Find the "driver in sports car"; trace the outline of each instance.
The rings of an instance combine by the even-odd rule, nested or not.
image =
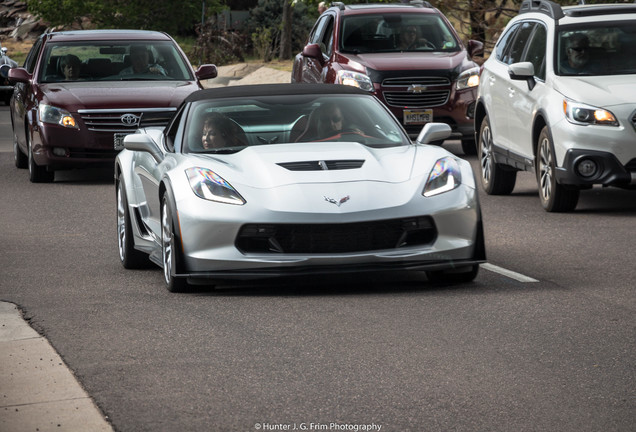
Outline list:
[[[344,127],[346,120],[339,106],[333,103],[328,103],[318,107],[318,133],[322,136],[318,139],[325,139],[338,136],[343,133],[350,133],[363,134],[361,130],[355,126],[347,123],[347,128]]]

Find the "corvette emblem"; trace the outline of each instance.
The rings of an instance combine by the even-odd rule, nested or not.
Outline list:
[[[122,123],[128,126],[134,126],[138,124],[140,117],[136,115],[128,113],[121,116],[120,119]]]
[[[414,84],[413,84],[408,87],[407,91],[415,94],[419,94],[422,93],[427,90],[427,87],[422,85]]]
[[[340,199],[339,201],[332,198],[329,198],[325,196],[325,201],[326,201],[335,205],[339,207],[350,199],[350,196],[347,196]]]

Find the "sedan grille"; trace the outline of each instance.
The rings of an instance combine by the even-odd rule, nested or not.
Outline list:
[[[131,109],[94,109],[96,110],[87,109],[78,111],[84,123],[90,131],[99,132],[124,133],[129,133],[134,132],[137,128],[155,126],[165,127],[171,119],[177,108],[133,108]]]
[[[328,160],[326,161],[306,161],[298,162],[278,163],[278,165],[291,171],[310,171],[333,170],[337,170],[356,169],[361,168],[364,163],[364,160]]]
[[[312,254],[352,253],[400,248],[410,246],[423,246],[432,244],[438,235],[432,218],[428,217],[413,218],[342,224],[249,224],[242,227],[236,239],[236,246],[243,253]]]

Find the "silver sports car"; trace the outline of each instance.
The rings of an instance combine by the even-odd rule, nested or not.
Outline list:
[[[166,129],[143,127],[124,139],[125,148],[117,157],[115,168],[119,256],[125,268],[143,267],[150,260],[162,268],[167,289],[174,292],[187,290],[190,284],[283,276],[399,270],[425,271],[429,281],[471,282],[486,259],[481,214],[474,177],[469,163],[430,143],[448,138],[451,129],[445,124],[427,123],[413,144],[398,121],[374,96],[346,85],[275,84],[198,90],[185,100]]]

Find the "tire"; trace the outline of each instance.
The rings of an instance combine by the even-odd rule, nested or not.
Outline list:
[[[492,131],[489,123],[489,119],[486,115],[480,127],[478,151],[480,174],[482,186],[486,193],[490,195],[509,195],[513,190],[515,186],[517,174],[516,170],[504,166],[495,162],[493,151],[493,146]]]
[[[142,252],[134,249],[134,239],[132,229],[132,222],[130,216],[124,185],[120,177],[117,181],[117,187],[116,191],[117,199],[117,222],[118,248],[120,260],[125,269],[137,269],[147,267],[149,263],[148,256]]]
[[[50,171],[44,166],[38,166],[34,159],[32,149],[32,143],[28,131],[27,132],[26,137],[27,135],[28,158],[27,163],[29,171],[29,178],[32,183],[48,183],[53,182],[54,178],[54,171]]]
[[[13,142],[14,160],[15,166],[20,169],[24,169],[28,167],[28,156],[23,153],[18,144],[17,136],[14,132],[13,137]]]
[[[451,270],[429,271],[426,272],[426,276],[431,283],[447,283],[449,284],[466,283],[472,282],[478,274],[479,270],[479,264],[473,265]]]
[[[173,276],[178,273],[178,271],[181,267],[182,255],[181,257],[180,241],[177,233],[174,228],[173,213],[167,192],[163,197],[161,211],[161,230],[162,252],[162,257],[164,280],[167,289],[171,292],[176,293],[189,291],[189,286],[185,278],[177,278]]]
[[[566,187],[556,182],[556,164],[552,138],[547,126],[542,129],[537,143],[536,162],[536,166],[535,170],[536,174],[540,200],[543,207],[547,212],[571,212],[577,205],[580,193],[579,189]]]
[[[461,146],[464,154],[468,156],[472,156],[477,155],[477,150],[476,143],[474,139],[465,139],[461,141]]]

